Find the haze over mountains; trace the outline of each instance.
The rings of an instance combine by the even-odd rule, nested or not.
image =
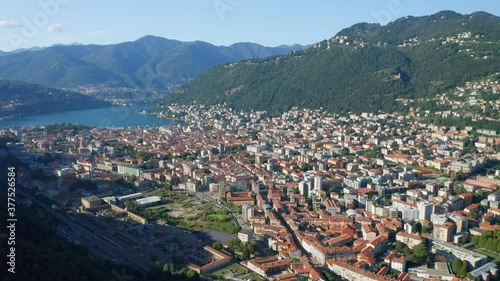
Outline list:
[[[35,115],[69,110],[86,109],[108,106],[111,105],[104,101],[88,96],[79,93],[50,88],[35,84],[28,83],[20,81],[0,80],[0,119],[7,116],[24,115]]]
[[[342,30],[333,38],[320,42],[305,50],[260,60],[249,60],[221,65],[201,74],[166,99],[167,103],[189,103],[196,102],[204,104],[227,103],[231,108],[265,110],[278,113],[296,106],[310,108],[321,108],[339,112],[383,111],[390,112],[404,107],[403,100],[431,97],[472,80],[488,76],[500,70],[500,18],[484,12],[462,15],[448,10],[430,16],[401,18],[385,26],[363,23]]]
[[[109,45],[56,45],[38,50],[34,49],[6,53],[0,51],[0,77],[5,85],[9,83],[26,88],[27,93],[38,93],[35,100],[45,105],[39,91],[32,91],[34,86],[6,80],[18,80],[53,87],[81,91],[97,98],[111,100],[129,99],[140,100],[146,96],[133,96],[129,91],[136,93],[157,93],[156,98],[170,93],[165,102],[187,104],[195,102],[206,104],[226,103],[237,109],[265,110],[278,113],[293,107],[321,108],[338,112],[382,111],[407,110],[407,100],[417,100],[434,96],[470,81],[490,76],[500,71],[500,18],[484,12],[462,15],[448,10],[433,15],[420,17],[405,17],[385,25],[361,23],[342,30],[335,36],[306,48],[300,45],[267,47],[252,43],[239,43],[226,47],[199,41],[185,42],[147,35],[135,41]],[[58,110],[73,110],[81,99],[80,95],[73,100],[73,91],[66,91],[59,99],[50,99]],[[13,96],[0,91],[3,102],[21,110],[23,99],[7,99]],[[15,111],[9,110],[11,114],[25,114],[26,110]],[[93,99],[87,103],[100,106]],[[45,88],[44,92],[55,92]],[[29,106],[37,107],[29,101]]]
[[[53,46],[37,50],[7,53],[0,53],[0,77],[12,80],[20,80],[52,87],[73,88],[79,86],[99,86],[109,88],[124,87],[143,90],[158,89],[164,91],[175,89],[179,85],[183,84],[205,70],[225,62],[232,62],[244,59],[259,58],[288,53],[289,51],[304,48],[298,45],[289,46],[267,47],[252,43],[239,43],[228,46],[216,46],[202,41],[184,42],[152,36],[146,36],[135,41],[109,45],[83,45]]]

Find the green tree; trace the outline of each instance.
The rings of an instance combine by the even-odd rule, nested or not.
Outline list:
[[[410,257],[412,254],[412,252],[410,248],[408,247],[404,247],[403,252],[403,253],[406,257]]]
[[[419,263],[426,260],[428,258],[429,254],[427,248],[424,243],[421,243],[414,247],[413,252],[414,260],[418,263]]]
[[[70,191],[73,191],[77,189],[83,189],[88,191],[97,190],[98,188],[96,183],[90,180],[86,180],[78,180],[70,185],[69,188]]]
[[[486,232],[482,234],[479,239],[479,243],[478,244],[480,248],[486,248],[488,238],[486,234],[488,233]]]
[[[149,170],[153,168],[153,166],[150,162],[146,162],[143,166],[145,170]]]
[[[255,251],[255,243],[251,241],[252,242],[248,242],[246,245],[246,247],[250,253],[256,252]]]
[[[463,261],[463,262],[462,266],[458,272],[457,276],[458,275],[460,277],[465,277],[467,275],[467,271],[468,263],[467,261]]]
[[[248,249],[246,248],[244,248],[243,251],[242,255],[239,257],[243,260],[248,260],[250,257],[250,253]]]
[[[131,175],[129,179],[130,184],[131,183],[134,183],[137,179],[138,178],[134,175]]]
[[[401,253],[406,246],[405,244],[400,241],[396,241],[395,248],[397,251]]]
[[[391,145],[390,144],[392,150],[397,150],[399,146],[398,145],[396,142],[392,142]]]
[[[331,273],[327,271],[323,271],[323,273],[328,281],[335,281],[337,280]]]
[[[190,280],[198,280],[200,279],[198,273],[190,269],[185,273],[186,277]]]
[[[462,260],[457,258],[453,261],[451,268],[452,266],[452,271],[456,276],[462,267],[463,265],[463,264]]]
[[[312,170],[313,168],[312,166],[306,163],[300,168],[300,170],[305,172],[306,171]]]
[[[397,279],[397,278],[401,273],[401,272],[395,269],[392,269],[391,274],[390,272],[389,276],[395,279]]]
[[[467,177],[462,171],[458,171],[460,172],[457,172],[453,178],[453,181],[464,181],[468,178]]]
[[[220,242],[215,242],[212,244],[212,248],[216,249],[217,250],[222,250],[223,246]]]
[[[453,192],[457,195],[463,194],[467,192],[467,190],[462,186],[456,186],[453,190]]]
[[[473,245],[477,247],[478,245],[479,247],[479,244],[480,236],[477,236],[477,235],[473,237],[471,241]]]
[[[432,233],[432,226],[428,226],[424,225],[423,224],[421,232],[423,233],[427,233],[428,234]]]
[[[463,235],[462,237],[460,237],[458,242],[460,242],[457,244],[461,245],[466,244],[469,239],[469,234],[467,234]]]
[[[496,251],[497,246],[496,243],[497,245],[497,240],[493,238],[488,238],[487,242],[486,243],[486,249],[490,250],[491,251]]]

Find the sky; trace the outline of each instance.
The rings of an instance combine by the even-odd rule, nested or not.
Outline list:
[[[362,22],[386,24],[401,17],[430,15],[442,10],[451,10],[464,14],[469,14],[476,11],[485,11],[500,17],[500,1],[494,0],[295,0],[145,0],[18,0],[14,1],[2,0],[0,12],[0,50],[6,51],[37,46],[49,46],[55,44],[111,44],[135,40],[147,35],[154,35],[182,41],[204,41],[217,45],[228,45],[239,42],[253,42],[268,46],[277,46],[283,44],[311,44],[332,37],[343,28]]]

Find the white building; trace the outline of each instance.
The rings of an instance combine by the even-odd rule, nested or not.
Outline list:
[[[162,200],[162,198],[158,196],[150,196],[152,197],[148,197],[135,200],[135,203],[138,207],[142,207],[140,208],[151,206],[160,203]]]
[[[298,186],[300,194],[306,197],[308,197],[310,188],[308,183],[304,181],[300,181]]]
[[[322,176],[315,176],[314,179],[314,190],[317,191],[321,191],[323,182],[323,180]]]
[[[249,204],[247,203],[242,205],[242,214],[248,221],[250,217],[254,216],[255,212],[254,208]]]
[[[431,220],[431,216],[434,212],[433,203],[427,202],[418,202],[417,205],[418,213],[419,211],[418,218],[420,220],[424,220],[424,219],[429,221]]]
[[[431,248],[431,252],[439,254],[445,256],[451,263],[456,258],[467,261],[473,268],[476,268],[483,265],[487,263],[488,257],[484,255],[468,250],[462,247],[459,247],[449,243],[445,243],[440,241],[434,240],[430,241]]]
[[[402,219],[405,220],[418,220],[419,218],[419,214],[418,209],[414,208],[407,208],[402,211]]]

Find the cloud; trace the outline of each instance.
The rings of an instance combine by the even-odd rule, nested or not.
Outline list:
[[[18,21],[6,20],[0,20],[0,28],[18,28],[23,26],[23,23]]]
[[[99,30],[91,32],[88,33],[89,36],[95,36],[105,34],[110,32],[112,30],[106,29],[102,30]]]
[[[62,32],[63,30],[63,28],[61,24],[57,23],[58,24],[51,24],[47,25],[46,29],[47,29],[48,32],[53,33],[58,32]]]

